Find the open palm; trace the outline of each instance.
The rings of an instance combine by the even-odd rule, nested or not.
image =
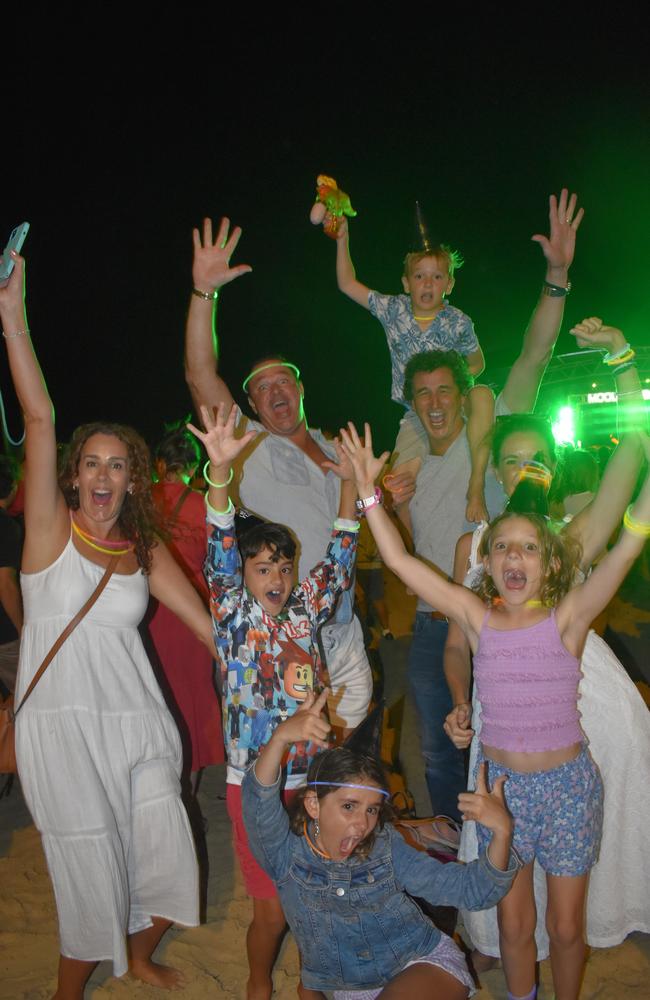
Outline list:
[[[373,454],[371,429],[368,423],[364,424],[365,434],[362,442],[353,423],[349,421],[347,429],[341,428],[341,441],[342,449],[351,462],[357,487],[360,493],[364,493],[374,484],[382,469],[389,457],[389,453],[385,452],[378,458]]]
[[[201,415],[206,431],[202,431],[191,423],[187,424],[188,429],[201,441],[205,448],[212,464],[216,467],[222,466],[229,467],[246,446],[258,433],[254,430],[250,431],[239,437],[235,437],[236,422],[239,409],[234,403],[226,417],[227,403],[221,402],[218,407],[215,420],[207,407],[201,405]]]

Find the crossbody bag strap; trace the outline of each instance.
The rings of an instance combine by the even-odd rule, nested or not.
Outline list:
[[[170,515],[170,521],[173,527],[177,519],[181,509],[192,491],[191,487],[187,486],[180,495]]]
[[[101,579],[92,594],[59,636],[43,660],[32,680],[19,705],[14,712],[14,719],[23,706],[52,660],[63,644],[92,607],[106,586],[115,568],[120,557],[119,555],[113,555],[110,560]]]

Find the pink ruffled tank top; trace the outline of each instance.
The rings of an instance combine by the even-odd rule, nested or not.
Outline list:
[[[554,611],[540,623],[526,628],[505,631],[489,628],[489,610],[483,621],[477,651],[474,657],[474,675],[482,711],[481,743],[507,751],[534,753],[562,748],[584,740],[577,705],[580,663],[563,645],[556,624]]]

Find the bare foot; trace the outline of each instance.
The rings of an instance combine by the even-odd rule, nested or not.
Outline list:
[[[475,949],[471,953],[470,957],[472,965],[476,973],[487,972],[499,965],[499,959],[491,956],[486,955]]]
[[[168,966],[157,963],[150,960],[132,960],[130,965],[129,970],[134,977],[154,986],[164,989],[175,990],[183,988],[187,985],[186,977],[181,971]]]

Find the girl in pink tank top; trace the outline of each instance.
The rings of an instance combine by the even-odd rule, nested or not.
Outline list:
[[[474,654],[475,674],[483,708],[482,749],[489,782],[506,775],[505,796],[515,820],[514,842],[525,864],[498,908],[502,959],[510,997],[535,997],[535,910],[532,875],[535,856],[546,872],[548,887],[547,916],[555,991],[564,998],[577,998],[584,964],[584,903],[590,867],[596,862],[602,813],[602,786],[596,769],[584,746],[577,708],[579,661],[591,622],[615,594],[650,534],[650,474],[646,479],[636,503],[627,511],[619,540],[582,584],[571,589],[579,555],[570,539],[554,533],[545,517],[505,513],[491,523],[480,544],[485,573],[477,594],[455,584],[407,552],[399,533],[385,512],[374,484],[388,456],[374,457],[368,424],[364,442],[351,424],[342,434],[344,448],[352,463],[360,501],[384,562],[418,596],[456,621],[465,634]],[[480,819],[472,807],[465,807],[463,819]],[[650,438],[644,436],[645,457],[650,458]]]

